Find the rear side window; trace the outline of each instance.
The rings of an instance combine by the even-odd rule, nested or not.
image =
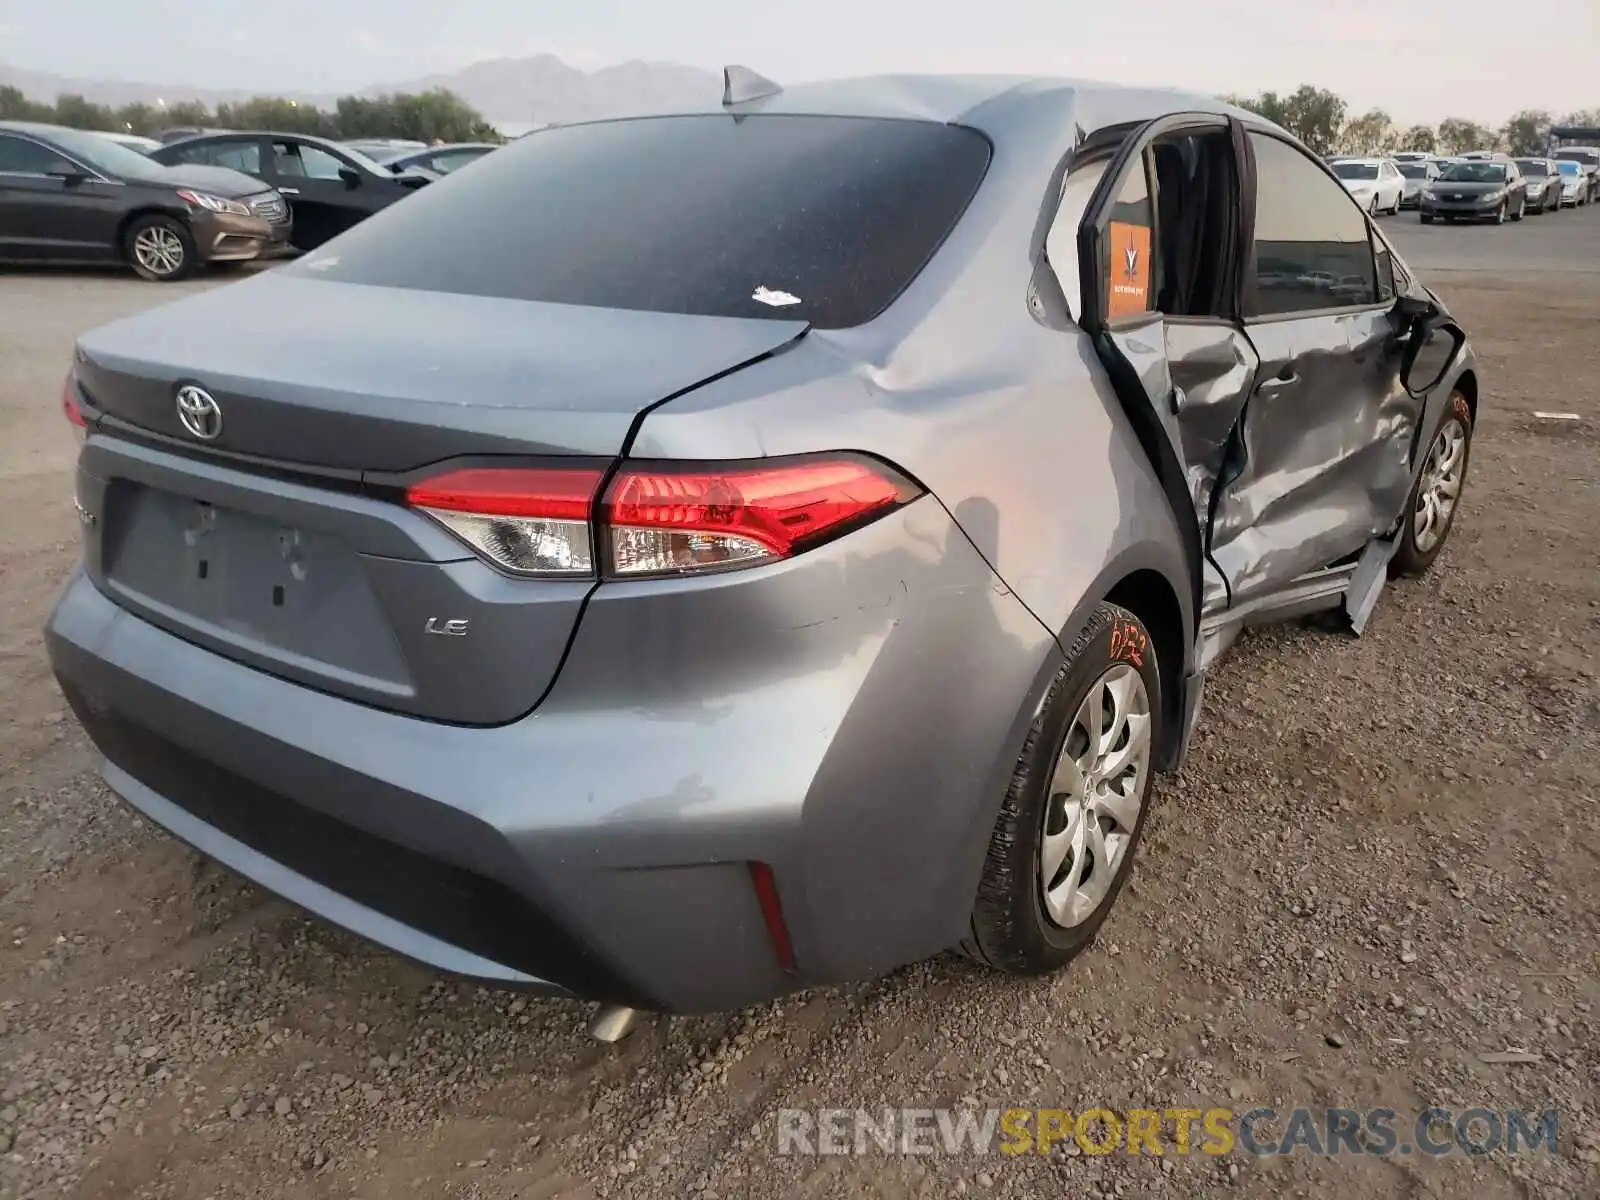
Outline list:
[[[251,175],[261,175],[261,164],[260,143],[252,141],[219,143],[211,147],[209,160],[212,164],[233,169]]]
[[[61,155],[40,144],[23,138],[0,133],[0,172],[42,175],[53,169],[68,165]]]
[[[953,228],[985,175],[991,152],[987,138],[967,128],[923,121],[775,115],[734,118],[721,114],[614,121],[540,131],[486,156],[472,171],[430,185],[351,230],[332,246],[285,270],[338,281],[495,297],[686,314],[806,320],[818,328],[854,327],[878,315],[912,281]]]

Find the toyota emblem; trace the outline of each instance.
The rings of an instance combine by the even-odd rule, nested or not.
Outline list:
[[[213,397],[202,388],[192,385],[180,387],[176,395],[176,405],[180,421],[187,432],[199,439],[209,441],[216,439],[221,433],[223,422],[221,409]]]

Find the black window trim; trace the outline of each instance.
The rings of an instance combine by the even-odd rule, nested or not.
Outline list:
[[[1368,231],[1367,244],[1373,259],[1374,290],[1378,290],[1376,252],[1373,247],[1373,224],[1370,217],[1353,198],[1327,163],[1284,134],[1261,126],[1251,125],[1246,132],[1273,139],[1288,146],[1306,160],[1318,166],[1360,216]],[[1356,304],[1300,310],[1284,313],[1260,314],[1242,314],[1242,323],[1248,327],[1326,316],[1337,316],[1392,309],[1394,300],[1380,300]],[[1248,250],[1245,256],[1253,265],[1255,259],[1255,229],[1253,220],[1248,233]],[[1257,185],[1256,171],[1252,169],[1249,182],[1253,190]]]

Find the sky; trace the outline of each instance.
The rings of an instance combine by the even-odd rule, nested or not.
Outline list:
[[[70,76],[210,87],[341,92],[453,69],[487,58],[551,53],[584,70],[638,58],[715,68],[736,61],[781,82],[889,71],[1037,73],[1252,94],[1313,83],[1344,95],[1353,114],[1381,106],[1401,123],[1455,115],[1497,124],[1516,109],[1545,108],[1557,113],[1600,106],[1600,3],[1595,0],[1386,0],[1099,0],[789,0],[270,0],[0,0],[0,63]]]

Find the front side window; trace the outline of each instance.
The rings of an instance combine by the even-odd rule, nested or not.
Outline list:
[[[61,155],[39,143],[23,138],[0,133],[0,172],[18,174],[43,175],[69,165]]]
[[[1257,185],[1254,243],[1256,297],[1250,315],[1271,316],[1376,302],[1377,291],[1374,259],[1367,220],[1346,191],[1324,173],[1316,162],[1288,143],[1269,135],[1250,133],[1256,161]]]
[[[283,269],[308,278],[502,298],[672,313],[807,321],[819,328],[844,328],[870,321],[910,284],[955,227],[987,172],[991,143],[976,130],[940,122],[825,116],[715,114],[631,119],[543,129],[489,155],[448,187],[425,187],[341,235],[336,255],[312,255]]]

